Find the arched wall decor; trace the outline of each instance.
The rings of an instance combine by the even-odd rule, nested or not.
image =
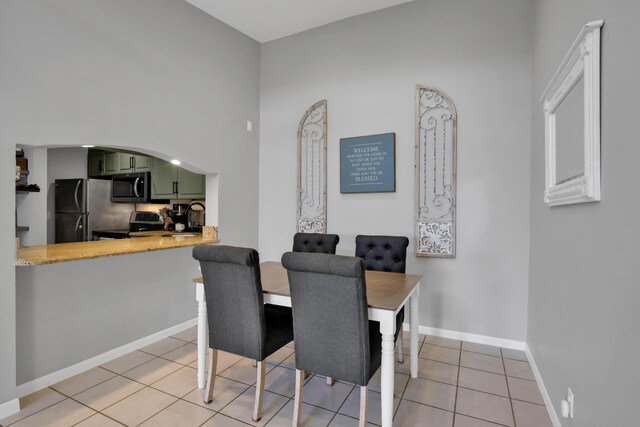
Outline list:
[[[297,135],[298,143],[297,210],[297,232],[326,233],[327,213],[326,209],[327,199],[327,100],[318,101],[306,111],[300,122]]]
[[[442,91],[432,86],[424,86],[418,85],[416,89],[416,144],[415,148],[416,162],[416,193],[415,254],[421,257],[441,257],[454,258],[456,253],[456,128],[456,109],[451,99]]]

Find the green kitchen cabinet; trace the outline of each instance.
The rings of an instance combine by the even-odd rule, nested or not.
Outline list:
[[[150,170],[150,158],[146,156],[128,153],[118,152],[116,155],[116,160],[118,173],[123,173],[144,172]]]
[[[111,152],[107,153],[105,153],[104,158],[104,175],[112,175],[116,173],[118,173],[117,166],[117,153]]]
[[[182,168],[177,167],[177,181],[178,199],[205,199],[205,175],[194,173]]]
[[[118,172],[117,165],[117,153],[101,151],[95,150],[97,151],[89,151],[88,156],[88,177],[95,178],[110,176]]]
[[[201,199],[205,198],[205,175],[194,173],[174,165],[169,162],[155,158],[151,158],[151,199]]]
[[[114,152],[103,150],[89,150],[88,157],[88,177],[94,178],[101,177],[107,177],[119,173],[125,173],[149,171],[151,161],[149,157],[135,154],[119,152]]]
[[[169,162],[155,158],[151,158],[151,199],[165,199],[176,198],[176,187],[175,185],[177,173],[177,167]]]
[[[99,177],[104,175],[104,162],[105,157],[104,153],[100,152],[89,152],[88,157],[88,178]]]

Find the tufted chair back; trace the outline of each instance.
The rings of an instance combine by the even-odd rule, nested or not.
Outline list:
[[[407,237],[399,236],[357,235],[356,238],[356,251],[355,255],[365,260],[367,270],[404,273],[406,272],[406,254],[409,241]]]
[[[295,233],[293,241],[293,252],[319,253],[334,254],[336,253],[336,248],[339,241],[339,236],[335,234],[309,233]]]
[[[290,289],[294,323],[294,337],[296,368],[360,385],[367,385],[381,364],[381,338],[378,322],[369,322],[364,263],[360,258],[326,254],[317,254],[289,252],[282,255],[282,265],[287,269]]]

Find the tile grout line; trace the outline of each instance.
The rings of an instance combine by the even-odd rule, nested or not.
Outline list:
[[[201,427],[205,424],[208,423],[211,419],[217,415],[218,415],[218,412],[214,411],[213,410],[213,415],[206,420],[197,427]]]
[[[294,399],[292,398],[288,398],[287,402],[277,411],[275,413],[265,424],[266,427],[281,411],[283,411],[286,406]],[[272,391],[271,393],[273,393]]]
[[[455,366],[461,366],[453,363],[422,356],[419,356],[420,359],[433,361],[450,365]],[[474,352],[466,350],[461,350],[460,352],[464,351],[470,353],[502,359],[501,356],[496,356],[483,353]],[[483,370],[484,369],[473,368],[466,366],[462,366],[466,368],[479,370],[481,371],[495,373],[495,372]],[[516,359],[512,359],[507,357],[504,359],[520,362],[527,362]],[[529,381],[536,381],[527,378],[515,377],[516,378],[525,379]],[[439,346],[437,347],[444,348],[456,350],[450,347],[445,347]],[[432,343],[428,345],[433,345]]]
[[[407,382],[403,388],[402,392],[399,397],[398,397],[400,401],[393,414],[393,420],[396,417],[399,410],[401,404],[404,399],[404,395],[408,386],[408,385],[412,378],[409,372],[409,377]],[[420,358],[419,355],[425,343],[426,334],[419,343],[418,348],[418,362]],[[404,373],[395,371],[395,365],[394,367],[394,380],[396,373]],[[394,389],[393,396],[395,400],[395,382],[394,384]],[[404,342],[400,344],[404,346]],[[410,350],[409,352],[409,359],[410,357]],[[394,353],[394,359],[395,357],[395,351]],[[395,364],[395,358],[394,360],[394,366]],[[417,377],[416,379],[421,377]],[[405,399],[409,401],[411,400]],[[403,350],[404,352],[404,347]]]
[[[507,425],[493,421],[489,421],[485,419],[479,418],[475,416],[464,414],[460,414],[460,415],[477,420],[497,426],[502,427],[512,427]]]
[[[8,427],[17,423],[36,414],[54,406],[62,402],[67,399],[63,399],[50,405],[40,409],[32,414],[8,424],[4,427]],[[47,388],[51,389],[51,390],[64,396],[66,397],[64,398],[69,398],[69,397],[48,386],[42,389],[43,390]]]
[[[468,387],[460,386],[457,387],[463,389],[473,391],[479,393],[486,394],[492,396],[503,398],[510,399],[510,397],[494,393],[476,389]],[[505,376],[505,380],[506,382],[506,378]]]
[[[453,415],[452,425],[455,425],[457,404],[457,400],[459,388],[460,371],[461,367],[462,347],[462,342],[461,342],[459,351],[458,364],[458,368],[456,382],[456,388],[454,400]]]
[[[509,405],[512,411],[512,417],[514,425],[514,427],[517,427],[517,425],[515,417],[515,412],[513,406],[513,402],[511,396],[510,388],[509,383],[507,376],[506,367],[504,361],[504,357],[502,357],[502,361],[505,377],[505,381],[507,386],[507,390],[509,397]],[[501,356],[502,354],[502,348],[501,351]]]
[[[180,398],[176,398],[176,400],[167,406],[161,409],[142,421],[137,424],[137,426],[144,424],[144,423],[160,413],[172,406],[176,403],[181,400]],[[215,412],[210,418],[209,419],[215,416]],[[176,396],[170,395],[171,397],[175,397]],[[150,388],[152,387],[147,387]]]
[[[496,375],[501,375],[503,374],[499,373],[493,371],[489,371],[481,369],[473,368],[468,366],[460,365],[461,369],[463,366],[464,368],[473,370]],[[506,375],[505,376],[506,378]]]
[[[104,413],[100,411],[97,411],[97,415],[98,414],[107,418],[113,421],[122,426],[126,426],[125,424]],[[94,415],[91,416],[95,416],[95,413]],[[87,420],[82,420],[85,421]]]
[[[97,412],[101,413],[105,410],[136,394],[140,392],[146,388],[151,388],[154,390],[161,392],[170,396],[175,398],[175,396],[165,392],[152,387],[149,385],[140,382],[136,380],[132,379],[120,374],[119,374],[109,380],[117,377],[121,377],[125,379],[144,386],[141,389],[134,392],[99,410],[95,409],[88,405],[76,400],[72,397],[67,397]],[[90,387],[75,395],[76,396],[89,390],[101,384],[101,383],[94,386]],[[167,376],[161,378],[154,382],[154,383],[163,379]],[[170,373],[166,376],[171,375]]]
[[[336,413],[339,413],[340,409],[342,409],[342,408],[348,399],[351,394],[355,390],[356,386],[355,385],[351,385],[351,387],[352,387],[350,392],[346,394],[346,396],[343,401],[337,408]],[[330,386],[326,385],[329,387],[333,387],[333,385]],[[318,374],[314,374],[315,377]],[[304,400],[303,398],[303,402],[304,404]],[[366,424],[366,419],[365,422]]]
[[[215,411],[211,410],[214,412],[214,417],[217,413],[222,415],[243,423],[246,424],[244,421],[238,419],[222,413],[222,409],[223,410],[248,390],[253,387],[254,387],[255,382],[251,385],[247,385],[247,384],[230,378],[224,377],[220,375],[221,374],[240,362],[244,359],[245,359],[243,356],[243,358],[235,362],[231,365],[222,371],[221,371],[219,375],[217,372],[216,375],[229,381],[232,381],[247,387],[247,388],[237,395],[217,411]],[[281,395],[277,393],[269,391],[271,393],[275,394],[279,396],[285,397],[290,400],[292,399],[287,396]],[[271,421],[275,415],[277,415],[282,408],[279,409],[273,417],[268,420],[267,423]],[[280,366],[280,364],[284,362],[285,358],[279,363],[274,366],[274,368]],[[182,398],[181,398],[178,399],[190,403],[194,404]],[[195,390],[200,390],[197,386]],[[288,402],[289,401],[282,406],[285,407]],[[189,394],[193,392],[193,390],[188,393],[186,394]],[[208,420],[204,422],[208,422]],[[287,367],[282,367],[285,368]],[[310,377],[309,380],[311,379]],[[264,390],[267,391],[269,390]],[[210,408],[205,408],[208,409]]]
[[[73,425],[76,425],[87,420],[87,419],[92,417],[98,414],[102,415],[110,419],[111,419],[121,425],[125,425],[124,424],[103,413],[102,412],[91,407],[77,400],[70,396],[69,395],[68,399],[73,401],[85,407],[86,407],[95,412],[95,413],[84,419]]]
[[[251,389],[252,388],[256,388],[252,385],[249,385],[247,388],[237,395],[226,404],[225,405],[221,407],[219,411],[213,411],[217,414],[220,414],[227,417],[235,420],[240,422],[244,424],[246,424],[244,421],[223,413],[222,412],[225,408],[235,401],[242,395],[247,392],[247,390]],[[224,378],[227,380],[235,382],[244,385],[247,383],[243,383],[229,378],[223,377],[220,378]],[[236,364],[242,361],[241,359],[230,366],[226,369],[220,372],[222,373]],[[273,415],[265,424],[265,425],[272,420],[275,415],[283,408],[281,408]],[[269,393],[277,394],[278,396],[282,396],[276,393],[272,392]],[[216,374],[217,377],[220,374]],[[255,399],[255,395],[254,393],[254,397]],[[199,390],[201,389],[196,388]],[[283,397],[287,397],[285,396],[283,396]],[[191,403],[193,402],[188,402]],[[247,424],[250,425],[252,424]]]
[[[26,419],[31,417],[41,412],[65,401],[70,400],[80,405],[89,409],[94,412],[88,417],[81,420],[74,424],[74,426],[97,414],[102,414],[100,410],[95,409],[86,404],[75,399],[74,396],[82,393],[90,389],[106,382],[118,376],[118,373],[116,375],[106,380],[96,384],[73,395],[69,395],[62,392],[50,386],[46,387],[60,394],[66,398],[51,405],[41,409],[28,416],[16,421],[16,422],[9,425],[12,425]]]

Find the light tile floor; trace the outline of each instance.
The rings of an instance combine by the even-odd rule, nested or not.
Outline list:
[[[131,426],[228,427],[252,425],[265,426],[290,426],[293,412],[294,374],[293,343],[268,358],[262,419],[258,424],[251,421],[256,375],[251,360],[220,352],[214,401],[206,406],[202,401],[201,391],[196,388],[196,329],[190,328],[184,331],[56,384],[21,399],[22,411],[0,421],[0,427],[57,426],[99,427],[104,426]],[[552,427],[551,422],[524,352],[430,336],[420,336],[420,360],[419,379],[410,379],[408,356],[403,364],[396,363],[394,426],[473,427]],[[357,426],[359,391],[354,385],[339,382],[327,387],[324,377],[312,374],[305,382],[301,424],[307,427],[324,426]],[[370,426],[380,425],[380,375],[379,371],[370,382],[368,421]],[[409,354],[409,344],[405,341],[405,355]]]

